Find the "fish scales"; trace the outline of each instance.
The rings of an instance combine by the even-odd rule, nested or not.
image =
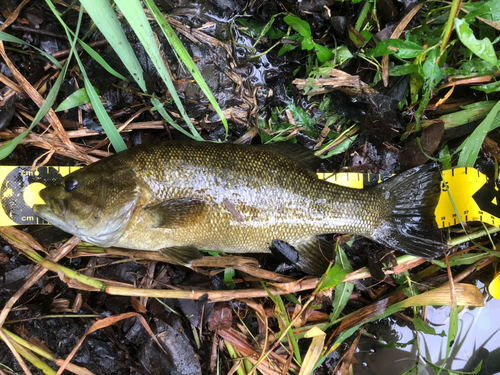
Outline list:
[[[365,235],[369,234],[374,222],[380,219],[378,206],[384,202],[373,195],[333,185],[322,180],[298,163],[291,161],[279,154],[269,152],[262,148],[241,147],[221,148],[218,144],[206,143],[198,145],[180,143],[174,147],[155,146],[123,156],[120,161],[130,166],[149,192],[150,199],[144,203],[148,207],[166,200],[187,197],[199,198],[208,202],[209,210],[204,219],[194,225],[182,228],[166,229],[162,228],[152,229],[139,213],[132,219],[128,230],[116,246],[137,248],[141,246],[148,250],[191,244],[199,248],[239,253],[246,252],[269,252],[269,247],[273,239],[281,239],[293,245],[306,241],[316,233],[355,232]],[[243,221],[239,222],[223,203],[225,199],[233,204],[237,212],[242,215]]]
[[[43,218],[69,232],[99,246],[114,246],[144,250],[157,250],[189,246],[198,249],[222,251],[232,253],[268,253],[273,240],[279,240],[299,249],[301,245],[314,240],[318,234],[333,233],[354,233],[407,252],[431,255],[443,249],[437,232],[431,229],[433,209],[437,203],[436,189],[439,185],[435,170],[411,171],[400,177],[374,188],[359,190],[335,185],[317,178],[316,174],[303,163],[272,148],[202,142],[167,142],[130,149],[124,153],[110,157],[66,176],[60,185],[46,189],[40,194],[47,204],[34,207],[35,211]],[[407,193],[409,201],[403,200]]]

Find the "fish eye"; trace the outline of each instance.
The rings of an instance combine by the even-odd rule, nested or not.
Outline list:
[[[78,185],[78,181],[76,179],[72,178],[65,181],[64,184],[65,190],[69,192],[70,191],[74,190]]]

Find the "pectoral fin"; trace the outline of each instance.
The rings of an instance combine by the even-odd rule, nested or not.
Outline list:
[[[181,198],[179,199],[172,199],[144,209],[151,218],[154,228],[160,228],[173,229],[196,224],[205,216],[208,210],[207,204],[204,200],[193,198]]]
[[[198,250],[198,249],[193,246],[179,246],[177,247],[173,247],[161,249],[159,251],[162,256],[170,263],[174,263],[186,266],[190,266],[193,260],[201,258],[202,254]]]

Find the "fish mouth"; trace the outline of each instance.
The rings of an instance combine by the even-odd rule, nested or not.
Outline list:
[[[65,216],[66,210],[66,206],[63,199],[59,198],[55,198],[49,199],[46,195],[45,189],[40,192],[40,196],[46,204],[35,204],[33,207],[34,212],[40,217],[45,220],[49,221],[55,218],[60,220]]]

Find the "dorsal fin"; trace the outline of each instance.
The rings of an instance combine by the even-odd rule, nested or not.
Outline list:
[[[299,144],[296,144],[284,142],[269,144],[262,145],[258,145],[258,147],[262,147],[266,149],[280,154],[292,160],[301,164],[306,168],[314,172],[317,170],[322,162],[322,159],[314,155],[314,151],[311,150]]]

